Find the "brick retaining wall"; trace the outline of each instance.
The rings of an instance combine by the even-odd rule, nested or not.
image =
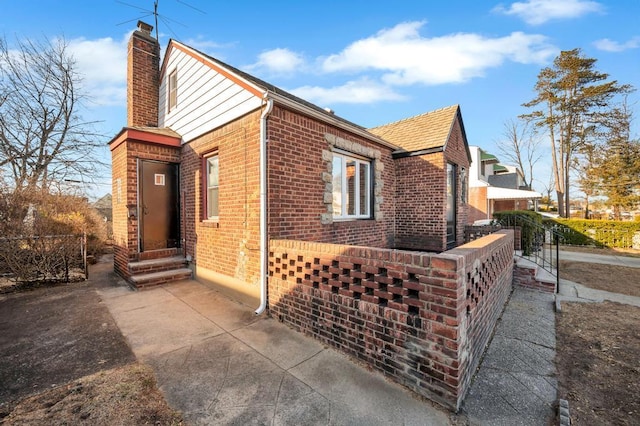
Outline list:
[[[269,254],[269,307],[272,315],[290,326],[356,358],[417,393],[441,403],[457,411],[511,288],[513,265],[513,231],[501,231],[441,254],[288,240],[271,240]]]
[[[537,268],[534,266],[530,267],[518,266],[514,267],[514,277],[513,281],[514,285],[518,285],[523,287],[537,290],[550,293],[555,293],[556,289],[556,283],[554,282],[542,280],[536,278]]]

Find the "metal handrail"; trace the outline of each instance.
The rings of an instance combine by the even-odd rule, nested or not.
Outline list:
[[[524,228],[528,227],[532,229],[531,238],[526,238],[525,232],[521,232],[521,253],[515,252],[519,257],[527,259],[537,264],[545,270],[555,276],[556,280],[556,292],[559,292],[559,283],[560,279],[559,268],[559,246],[561,235],[554,227],[550,228],[538,223],[523,215],[510,215],[499,221],[503,227],[515,229],[517,227]]]

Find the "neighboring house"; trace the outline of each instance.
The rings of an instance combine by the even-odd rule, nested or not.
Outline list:
[[[106,194],[92,204],[92,207],[98,211],[100,215],[104,218],[105,222],[112,222],[112,198],[111,194]]]
[[[511,287],[513,263],[513,235],[509,230],[473,242],[472,248],[447,250],[463,244],[468,211],[466,182],[471,159],[459,106],[453,106],[368,130],[177,41],[171,40],[160,65],[158,43],[151,35],[151,26],[141,22],[130,38],[128,63],[127,126],[111,140],[113,189],[114,270],[137,288],[191,276],[253,306],[314,337],[355,357],[419,393],[457,410]]]
[[[471,146],[470,151],[472,159],[469,178],[469,203],[468,224],[472,224],[477,221],[492,219],[494,213],[502,211],[519,210],[528,210],[543,196],[539,193],[531,190],[524,185],[524,179],[521,171],[515,167],[500,164],[498,158],[476,146]]]

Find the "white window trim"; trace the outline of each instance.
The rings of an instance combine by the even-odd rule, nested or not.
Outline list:
[[[172,70],[168,75],[167,88],[167,110],[169,113],[177,108],[177,69]],[[172,92],[176,93],[175,94],[175,101],[172,105]],[[174,84],[172,86],[172,82],[175,78]]]
[[[216,152],[205,157],[205,162],[206,166],[205,171],[205,178],[206,186],[205,190],[206,198],[204,205],[205,211],[205,221],[219,221],[219,204],[220,196],[219,198],[220,184],[219,180],[220,174],[220,167],[218,153]],[[209,186],[210,160],[213,158],[218,158],[218,185],[214,187]],[[218,188],[218,214],[214,216],[211,216],[209,210],[209,191],[213,188]]]
[[[371,218],[376,221],[380,221],[384,219],[384,214],[382,207],[384,199],[383,194],[384,179],[383,175],[385,167],[380,150],[365,146],[360,143],[340,137],[330,133],[325,133],[324,138],[327,143],[327,148],[322,150],[322,160],[326,167],[326,171],[322,171],[322,180],[325,185],[323,200],[327,211],[320,214],[320,223],[323,225],[329,225],[334,223],[333,205],[333,196],[332,173],[333,153],[337,150],[343,150],[348,153],[359,155],[371,160],[372,167],[373,167],[371,179],[372,191],[372,207]]]
[[[372,197],[372,192],[371,188],[373,161],[367,158],[338,150],[334,150],[333,156],[342,158],[341,183],[341,212],[333,211],[333,219],[336,221],[342,221],[364,219],[372,219],[372,205],[371,201]],[[354,196],[356,214],[350,214],[346,213],[347,205],[348,187],[347,182],[346,165],[348,160],[354,161],[356,167],[354,176],[355,178],[354,186],[355,192]],[[368,165],[368,177],[365,190],[368,195],[365,200],[367,213],[361,213],[362,207],[360,204],[360,169],[362,164]]]

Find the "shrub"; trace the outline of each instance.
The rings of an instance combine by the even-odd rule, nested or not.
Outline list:
[[[10,272],[17,281],[34,281],[61,280],[68,281],[70,269],[78,266],[78,259],[81,259],[81,237],[84,232],[87,236],[87,253],[95,256],[101,253],[107,236],[106,224],[96,210],[91,207],[85,198],[62,194],[52,194],[40,191],[11,191],[4,187],[0,187],[0,265],[3,272]]]
[[[539,248],[540,240],[540,232],[542,228],[542,216],[536,212],[521,210],[517,211],[506,211],[493,213],[494,218],[504,227],[519,227],[521,230],[521,245],[524,257],[530,255]]]
[[[637,242],[634,245],[634,239],[639,239],[636,235],[640,234],[640,223],[627,221],[626,222],[605,220],[569,219],[557,218],[545,220],[545,225],[554,227],[562,236],[562,243],[570,245],[586,245],[599,247],[620,248],[639,248]]]

